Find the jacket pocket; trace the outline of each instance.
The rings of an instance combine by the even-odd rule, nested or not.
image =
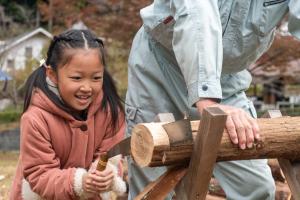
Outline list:
[[[170,50],[172,49],[173,27],[174,28],[175,21],[173,17],[172,16],[168,16],[157,24],[152,30],[146,30],[151,37],[156,41],[158,42],[166,48]]]
[[[288,0],[256,0],[252,1],[252,11],[250,14],[250,21],[251,25],[253,28],[254,32],[260,36],[265,36],[269,34],[275,27],[280,21],[287,12],[288,10]]]
[[[137,116],[138,108],[126,104],[125,108],[126,120],[126,126],[127,124],[126,129],[127,129],[126,131],[126,135],[129,136],[131,135],[131,132],[134,126],[138,123],[141,123],[137,120]]]
[[[137,108],[129,105],[126,105],[126,119],[133,120],[134,120],[137,113]]]

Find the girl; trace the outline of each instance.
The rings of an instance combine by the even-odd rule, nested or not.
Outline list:
[[[111,188],[117,175],[109,167],[101,172],[91,169],[96,163],[99,155],[121,140],[124,135],[124,117],[123,108],[112,79],[105,68],[104,49],[103,42],[87,30],[69,30],[55,37],[51,43],[48,50],[46,63],[33,72],[27,80],[23,114],[21,120],[21,142],[19,163],[10,196],[10,200],[33,199],[65,200],[74,199],[100,199],[99,194]],[[120,190],[124,190],[123,186]]]

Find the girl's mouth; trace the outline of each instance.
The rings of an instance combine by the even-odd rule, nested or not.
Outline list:
[[[90,102],[90,100],[91,96],[83,95],[75,95],[76,98],[80,104],[84,105]]]

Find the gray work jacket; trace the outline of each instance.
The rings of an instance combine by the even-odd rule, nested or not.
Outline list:
[[[272,42],[276,26],[289,10],[289,31],[300,40],[300,0],[192,0],[155,0],[151,5],[141,10],[141,16],[143,20],[145,30],[157,41],[170,50],[174,52],[177,61],[186,83],[188,91],[189,104],[192,105],[201,98],[214,98],[223,99],[231,95],[233,92],[246,90],[251,82],[251,77],[246,68],[257,59],[267,50]],[[235,77],[236,83],[231,76],[233,73]]]

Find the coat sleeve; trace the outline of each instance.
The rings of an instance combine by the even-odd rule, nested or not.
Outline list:
[[[298,0],[290,0],[289,5],[289,13],[290,11],[289,18],[288,27],[290,32],[297,38],[300,40],[300,1]]]
[[[77,170],[76,168],[60,169],[60,161],[56,155],[52,147],[51,143],[51,139],[47,132],[47,129],[45,125],[41,125],[41,122],[38,123],[33,115],[29,116],[26,112],[22,117],[21,122],[21,147],[20,152],[24,178],[27,180],[30,186],[31,190],[40,196],[44,199],[76,199],[74,188],[74,177]],[[83,169],[78,172],[86,171]]]
[[[211,98],[222,99],[222,93],[220,79],[222,68],[223,51],[222,42],[222,29],[218,5],[218,0],[205,0],[201,1],[187,0],[172,0],[170,5],[174,13],[173,14],[175,20],[172,44],[174,50],[175,56],[184,77],[188,90],[189,103],[192,105],[197,102],[201,98]]]
[[[119,112],[118,123],[115,129],[113,129],[110,125],[110,117],[108,117],[107,122],[107,127],[105,135],[101,143],[99,151],[102,152],[109,150],[110,148],[119,142],[124,139],[125,135],[125,117],[123,112]]]

